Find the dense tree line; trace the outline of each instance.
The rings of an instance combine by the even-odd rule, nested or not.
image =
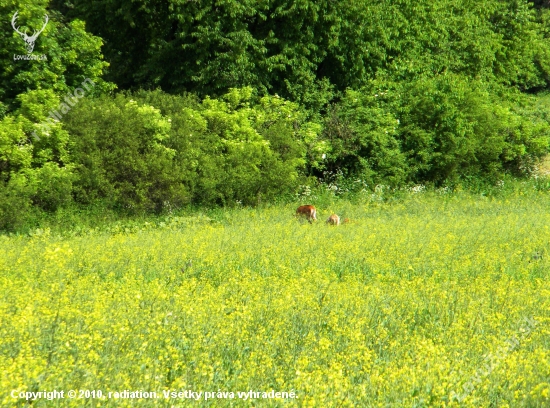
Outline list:
[[[17,228],[32,211],[54,211],[62,206],[95,203],[127,211],[162,211],[190,204],[254,204],[291,191],[310,176],[341,174],[372,186],[379,184],[398,186],[410,183],[450,184],[469,176],[496,180],[505,174],[528,175],[536,160],[547,153],[550,143],[546,93],[550,79],[550,13],[547,2],[515,0],[454,1],[404,0],[319,0],[142,0],[136,1],[108,0],[99,2],[46,0],[9,2],[0,0],[0,15],[6,26],[0,33],[0,228]],[[18,25],[31,34],[47,14],[50,19],[33,52],[47,55],[47,61],[14,60],[14,55],[26,53],[24,41],[8,24],[18,10]],[[95,85],[81,100],[70,95],[87,79]]]
[[[395,79],[407,80],[422,75],[432,76],[447,72],[464,74],[469,78],[482,79],[515,86],[523,90],[546,87],[550,71],[549,47],[531,3],[517,0],[454,1],[404,0],[392,1],[319,0],[244,0],[236,2],[231,0],[164,1],[148,0],[133,2],[114,0],[95,2],[76,0],[73,8],[65,10],[68,17],[86,20],[90,31],[105,41],[104,53],[111,66],[108,78],[123,88],[160,87],[169,92],[191,91],[201,95],[219,95],[229,88],[248,86],[310,104],[328,99],[337,91],[343,91],[349,87],[358,89],[383,71]]]

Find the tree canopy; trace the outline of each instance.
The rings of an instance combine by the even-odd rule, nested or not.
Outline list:
[[[230,88],[248,86],[313,105],[331,98],[334,92],[359,87],[380,74],[406,80],[422,75],[431,76],[446,72],[460,73],[472,78],[498,82],[526,90],[548,86],[550,67],[549,43],[542,33],[542,25],[531,2],[520,0],[459,0],[444,0],[437,2],[426,0],[361,0],[245,0],[237,2],[230,0],[144,0],[136,1],[110,0],[99,2],[75,0],[73,8],[64,10],[68,16],[85,20],[93,33],[105,40],[104,54],[111,66],[107,77],[123,89],[161,87],[168,92],[190,91],[202,95],[220,95]]]

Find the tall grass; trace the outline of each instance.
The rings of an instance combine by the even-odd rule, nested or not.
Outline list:
[[[512,189],[505,194],[432,193],[407,194],[389,199],[380,192],[351,202],[313,194],[303,199],[318,206],[320,222],[313,225],[293,219],[295,204],[283,204],[256,209],[243,208],[115,225],[98,230],[84,228],[63,234],[43,228],[27,236],[0,236],[0,357],[2,406],[15,406],[18,401],[10,397],[11,390],[48,390],[157,391],[159,399],[36,400],[33,407],[66,406],[200,406],[425,407],[542,407],[550,404],[550,287],[549,280],[550,196],[531,187]],[[235,399],[188,400],[163,398],[162,390],[234,391]],[[298,399],[238,399],[237,391],[273,391],[295,391]],[[350,224],[330,228],[322,222],[332,211],[351,220]],[[515,337],[520,342],[515,349],[497,354],[499,348]],[[537,321],[533,331],[526,334],[520,320]],[[484,369],[487,355],[500,355],[489,371]]]

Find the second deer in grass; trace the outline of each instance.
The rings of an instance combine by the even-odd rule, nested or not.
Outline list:
[[[340,225],[340,219],[338,215],[334,214],[333,214],[327,219],[326,223],[330,225],[336,225],[334,226]]]

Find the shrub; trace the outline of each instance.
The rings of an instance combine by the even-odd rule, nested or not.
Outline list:
[[[8,182],[3,182],[0,191],[0,230],[5,231],[17,231],[25,224],[29,217],[32,207],[31,196],[32,192],[27,179],[24,174],[18,173],[11,176]]]
[[[549,150],[550,129],[542,108],[536,109],[534,99],[503,88],[490,88],[484,82],[471,80],[461,75],[448,74],[429,78],[422,77],[410,82],[373,81],[359,91],[348,90],[341,101],[330,109],[323,135],[331,147],[327,168],[334,173],[340,171],[346,175],[361,178],[369,183],[395,185],[404,182],[442,184],[456,181],[464,177],[499,178],[505,173],[528,174],[536,161]]]
[[[149,211],[160,211],[166,203],[182,204],[189,201],[188,193],[179,183],[179,177],[175,172],[172,164],[175,152],[164,144],[170,133],[170,121],[160,113],[158,109],[148,105],[140,105],[135,101],[119,94],[116,98],[104,97],[84,100],[66,116],[66,126],[71,136],[70,148],[78,178],[75,184],[75,195],[79,203],[89,203],[98,199],[107,200],[111,206],[132,212]]]
[[[113,206],[135,210],[156,211],[192,203],[231,205],[235,203],[255,204],[262,199],[270,199],[290,191],[296,186],[307,157],[322,157],[323,144],[317,142],[320,125],[307,121],[307,115],[295,104],[276,97],[254,98],[250,87],[241,90],[233,89],[221,99],[206,98],[201,102],[189,95],[170,96],[158,91],[118,95],[114,100],[106,97],[85,101],[67,115],[66,125],[71,135],[71,153],[79,178],[75,185],[77,201],[87,204],[97,199],[110,198]]]
[[[51,141],[46,138],[40,146],[32,145],[24,129],[32,125],[28,119],[21,115],[9,115],[0,120],[0,230],[16,230],[24,224],[29,216],[33,205],[40,209],[52,211],[71,202],[71,195],[73,175],[70,167],[61,167],[54,157],[53,150],[63,150],[63,143],[59,143],[58,139]]]
[[[504,173],[509,172],[518,175],[527,174],[536,158],[542,156],[548,150],[550,131],[548,124],[536,118],[525,110],[521,110],[521,101],[527,103],[524,97],[511,90],[499,91],[479,81],[474,81],[458,75],[446,75],[429,79],[420,79],[404,86],[398,114],[401,118],[401,139],[411,167],[414,182],[432,182],[438,185],[467,176],[472,176],[490,179],[501,178]]]
[[[398,137],[398,130],[399,122],[397,118],[388,107],[379,103],[378,99],[380,95],[371,89],[364,89],[360,92],[348,90],[340,103],[332,106],[326,118],[324,132],[324,137],[330,145],[326,169],[332,173],[342,172],[345,177],[357,177],[370,185],[385,183],[392,185],[399,185],[406,181],[408,174],[407,164]]]

